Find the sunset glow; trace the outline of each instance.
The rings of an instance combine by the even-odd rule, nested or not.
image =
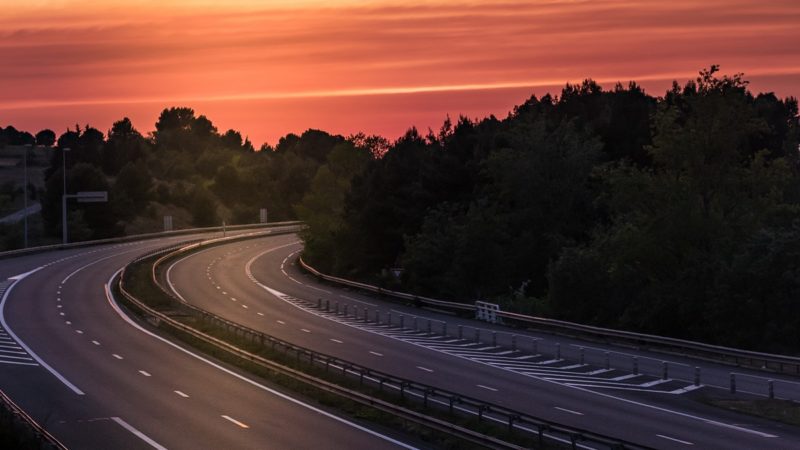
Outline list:
[[[438,128],[445,117],[503,115],[532,94],[558,93],[563,84],[590,77],[607,86],[636,79],[652,94],[660,96],[675,78],[682,83],[703,68],[718,63],[724,73],[744,72],[754,91],[772,91],[781,96],[800,96],[800,1],[724,0],[655,2],[643,0],[590,0],[428,2],[348,1],[188,1],[13,0],[4,3],[0,26],[0,123],[34,132],[46,127],[60,132],[80,122],[106,131],[114,121],[128,115],[140,130],[149,132],[163,107],[188,106],[209,117],[222,130],[235,127],[257,144],[314,127],[345,135],[361,131],[395,138],[410,126]]]

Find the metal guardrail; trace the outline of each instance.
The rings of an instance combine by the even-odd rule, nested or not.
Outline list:
[[[213,232],[218,231],[236,231],[246,229],[268,228],[275,227],[293,225],[301,225],[303,222],[295,221],[280,222],[237,225],[200,228],[195,228],[133,235],[114,238],[75,242],[67,244],[57,244],[19,249],[0,252],[0,259],[37,253],[54,250],[77,248],[114,243],[119,243],[189,234]]]
[[[39,441],[41,449],[64,450],[68,448],[65,446],[39,424],[21,408],[8,397],[4,392],[0,391],[0,408],[3,408],[17,420],[19,424],[29,429],[33,435],[37,437]]]
[[[496,316],[506,319],[505,323],[521,326],[536,326],[538,330],[543,330],[556,334],[589,339],[596,341],[629,345],[664,353],[672,353],[726,364],[791,375],[800,375],[800,358],[790,356],[765,353],[708,344],[694,341],[611,329],[502,311],[497,311]],[[300,265],[307,271],[322,280],[412,302],[418,306],[432,306],[459,311],[475,311],[475,305],[452,302],[384,289],[380,287],[328,275],[320,272],[308,264],[300,257]]]
[[[542,443],[544,439],[557,437],[562,441],[571,443],[573,448],[577,448],[578,443],[598,445],[602,448],[639,449],[647,447],[582,429],[567,426],[518,411],[447,390],[420,383],[302,347],[225,319],[195,306],[181,302],[157,277],[157,266],[166,260],[208,244],[198,243],[178,248],[161,249],[162,256],[154,262],[151,272],[152,281],[182,309],[181,313],[187,313],[204,323],[212,324],[248,341],[262,346],[269,345],[274,349],[283,349],[285,354],[293,353],[298,360],[307,359],[308,363],[330,370],[338,370],[342,375],[357,378],[361,384],[370,383],[381,390],[392,389],[400,393],[403,398],[413,397],[422,401],[426,407],[434,405],[454,413],[464,414],[507,426],[512,430],[527,432]],[[124,269],[119,282],[120,292],[140,310],[147,315],[209,343],[246,359],[277,370],[282,373],[322,386],[349,399],[374,406],[379,405],[379,409],[417,422],[424,425],[435,424],[438,430],[451,432],[462,438],[494,448],[506,448],[510,445],[498,440],[479,442],[474,439],[485,440],[487,436],[454,425],[417,412],[411,411],[369,396],[340,387],[333,387],[327,382],[252,354],[181,323],[145,305],[124,289]]]

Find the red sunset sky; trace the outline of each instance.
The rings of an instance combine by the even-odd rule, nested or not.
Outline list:
[[[33,133],[45,127],[60,133],[79,122],[107,131],[114,121],[128,115],[143,134],[152,130],[160,110],[169,106],[188,106],[209,117],[221,131],[234,127],[256,144],[275,143],[280,136],[314,127],[345,135],[361,131],[394,139],[411,126],[438,129],[446,115],[480,117],[490,114],[501,116],[533,94],[558,93],[564,84],[590,77],[609,87],[616,81],[638,80],[652,95],[662,95],[675,78],[682,83],[710,64],[720,64],[723,73],[745,72],[753,91],[772,91],[781,96],[800,96],[800,1],[796,0],[622,0],[392,1],[124,0],[3,0],[0,25],[0,126],[11,125]]]

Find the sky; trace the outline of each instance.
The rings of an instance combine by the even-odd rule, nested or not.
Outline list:
[[[503,116],[532,95],[558,94],[565,83],[591,78],[608,87],[634,79],[652,95],[661,96],[675,79],[683,83],[714,63],[726,74],[743,72],[754,92],[773,92],[782,97],[800,95],[800,0],[504,0],[395,1],[337,0],[3,0],[0,17],[0,124],[32,132],[48,127],[59,133],[80,123],[107,131],[115,121],[128,116],[144,135],[152,130],[160,112],[168,106],[188,106],[212,120],[219,130],[237,129],[257,146],[265,142],[275,144],[281,136],[314,128],[345,135],[361,131],[396,139],[410,127],[439,129],[445,118]]]

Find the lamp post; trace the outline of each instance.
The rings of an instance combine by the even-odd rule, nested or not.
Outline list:
[[[62,240],[64,245],[67,244],[68,235],[67,230],[67,213],[66,204],[67,200],[66,181],[67,174],[66,165],[66,161],[65,156],[67,151],[70,151],[70,148],[62,148],[62,170],[63,174],[62,209]]]
[[[23,192],[24,206],[23,210],[24,226],[24,248],[28,248],[28,215],[27,206],[28,189],[27,166],[27,156],[29,149],[33,148],[33,144],[29,144],[25,147],[23,161],[24,159],[24,173]]]

